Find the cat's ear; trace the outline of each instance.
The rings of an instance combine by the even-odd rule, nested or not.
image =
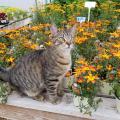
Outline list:
[[[73,37],[74,37],[76,30],[77,25],[76,24],[71,28],[69,30],[70,32]]]
[[[50,27],[50,30],[53,36],[55,36],[57,34],[58,30],[56,25],[55,24],[51,24],[53,25]]]

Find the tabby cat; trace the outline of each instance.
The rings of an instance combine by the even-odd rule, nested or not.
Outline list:
[[[71,66],[71,50],[73,45],[73,41],[75,32],[76,25],[75,24],[72,28],[61,31],[58,31],[56,26],[54,25],[52,25],[50,29],[53,36],[51,40],[52,40],[53,44],[51,47],[49,47],[46,49],[37,50],[24,56],[17,61],[16,64],[16,65],[9,69],[6,69],[0,68],[0,79],[9,82],[13,85],[17,87],[23,93],[29,96],[29,97],[33,97],[33,98],[42,94],[43,90],[44,92],[45,90],[48,97],[48,100],[52,103],[57,103],[57,100],[58,102],[60,95],[62,98],[63,94],[63,87],[64,81],[63,79],[66,73],[67,73]]]

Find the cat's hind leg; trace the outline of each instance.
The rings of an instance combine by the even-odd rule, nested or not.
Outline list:
[[[39,95],[40,92],[38,91],[26,90],[24,90],[24,92],[27,96],[31,97],[35,97],[35,96]]]
[[[29,97],[35,100],[40,101],[44,101],[44,99],[45,99],[43,95],[39,93],[41,92],[37,91],[37,92],[32,91],[28,90],[30,91],[26,90],[23,92]]]
[[[46,89],[43,89],[38,95],[34,97],[35,100],[40,101],[45,101],[47,97],[46,98],[46,93],[47,93]]]

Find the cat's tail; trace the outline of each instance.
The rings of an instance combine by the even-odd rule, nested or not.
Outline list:
[[[9,70],[5,69],[1,67],[0,68],[0,80],[2,80],[6,82],[9,82]]]

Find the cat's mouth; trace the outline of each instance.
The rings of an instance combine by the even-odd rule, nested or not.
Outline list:
[[[71,44],[70,44],[65,47],[68,49],[73,49],[73,45]]]

